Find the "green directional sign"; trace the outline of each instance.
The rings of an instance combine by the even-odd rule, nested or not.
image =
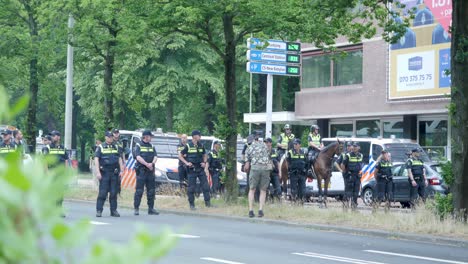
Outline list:
[[[300,52],[301,50],[301,44],[296,42],[287,42],[287,47],[286,47],[287,49],[285,50],[289,51]]]
[[[300,63],[300,55],[294,54],[287,54],[286,61],[288,63]]]

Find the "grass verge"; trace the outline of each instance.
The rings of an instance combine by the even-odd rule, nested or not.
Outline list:
[[[283,203],[268,203],[264,209],[266,219],[283,220],[303,224],[324,224],[365,229],[370,229],[402,233],[407,233],[431,235],[468,240],[468,224],[449,218],[445,219],[441,219],[437,216],[429,209],[425,207],[420,207],[414,212],[409,213],[405,212],[390,212],[386,213],[381,210],[374,213],[367,211],[357,211],[355,212],[345,211],[341,208],[332,208],[322,209],[315,206],[300,206]],[[199,212],[210,214],[219,214],[233,216],[247,217],[248,209],[246,198],[240,197],[236,204],[226,204],[223,199],[212,199],[213,208],[205,208],[202,197],[195,200]],[[189,211],[187,197],[173,196],[157,195],[156,202],[156,207],[160,209],[176,210],[181,211]],[[89,187],[72,186],[67,193],[65,198],[90,201],[96,201],[97,194],[97,190]],[[119,206],[133,207],[134,190],[123,189],[119,201]],[[142,201],[142,210],[146,204],[146,201]]]

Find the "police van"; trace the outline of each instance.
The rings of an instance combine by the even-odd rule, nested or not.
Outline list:
[[[404,139],[388,138],[384,139],[380,138],[339,138],[340,142],[344,143],[353,142],[359,143],[360,147],[360,151],[363,155],[363,165],[361,183],[363,186],[374,177],[374,173],[376,162],[379,158],[383,149],[389,151],[393,163],[406,162],[409,157],[411,150],[416,148],[421,150],[420,158],[426,163],[431,161],[427,154],[418,143],[408,139]],[[341,198],[344,194],[344,181],[341,173],[333,164],[332,175],[329,187],[329,196],[333,196]],[[306,184],[307,188],[307,193],[314,195],[318,193],[315,181],[308,180]],[[337,141],[337,138],[323,138],[322,141],[325,146]]]

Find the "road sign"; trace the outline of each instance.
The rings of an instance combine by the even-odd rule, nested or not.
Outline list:
[[[301,44],[297,42],[288,42],[277,40],[267,40],[268,44],[265,42],[257,38],[248,38],[247,41],[247,48],[253,50],[275,51],[289,52],[300,53],[301,49]]]
[[[247,72],[262,74],[284,75],[295,76],[300,76],[300,66],[285,65],[277,64],[262,63],[252,62],[247,62]]]
[[[290,63],[299,64],[300,62],[300,55],[296,54],[280,53],[269,52],[254,50],[248,50],[247,53],[247,60],[254,61],[272,62],[277,63]]]

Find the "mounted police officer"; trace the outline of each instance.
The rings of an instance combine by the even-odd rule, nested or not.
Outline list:
[[[423,161],[419,158],[420,154],[420,149],[416,148],[412,150],[412,156],[407,160],[406,164],[406,168],[408,172],[408,178],[410,185],[410,197],[411,201],[410,203],[412,208],[414,208],[416,203],[417,198],[416,193],[418,194],[421,199],[425,202],[425,187],[427,186],[426,175],[425,169]]]
[[[187,184],[187,168],[185,164],[180,160],[179,161],[178,165],[179,181],[179,185],[181,190],[184,190]],[[179,153],[184,149],[187,144],[187,136],[186,134],[182,134],[180,140],[180,141],[177,147],[177,152]]]
[[[390,204],[393,200],[393,184],[392,167],[393,165],[390,158],[390,153],[386,150],[382,150],[381,155],[381,159],[377,163],[375,167],[375,171],[377,186],[377,197],[374,206],[379,207],[381,202],[386,202],[386,209],[390,209]]]
[[[148,215],[157,215],[160,213],[154,209],[154,204],[156,187],[155,178],[155,166],[157,159],[157,153],[155,147],[151,143],[151,137],[153,136],[150,130],[145,130],[142,134],[142,141],[136,144],[135,155],[137,162],[135,167],[136,171],[136,190],[134,196],[134,215],[139,215],[139,208],[145,187],[146,185],[147,195]]]
[[[298,197],[302,202],[305,194],[306,170],[306,157],[301,147],[301,143],[300,139],[294,139],[293,144],[293,149],[289,150],[287,155],[287,159],[289,172],[289,176],[291,188],[292,201],[296,201]]]
[[[278,138],[277,147],[277,152],[280,159],[281,159],[284,154],[290,149],[291,149],[293,144],[293,140],[295,139],[295,135],[291,133],[291,128],[289,124],[285,124],[284,129],[285,132],[280,134]]]
[[[1,132],[1,133],[3,140],[0,145],[0,156],[3,156],[9,153],[14,152],[16,151],[16,147],[12,140],[12,131],[8,129],[6,129]]]
[[[352,148],[352,152],[347,153],[341,166],[342,170],[346,173],[346,177],[344,177],[347,187],[347,192],[345,192],[345,201],[347,206],[350,199],[351,199],[351,208],[353,209],[357,208],[357,200],[359,193],[361,180],[361,174],[363,155],[359,151],[359,143],[355,142]]]
[[[273,186],[273,197],[277,199],[279,201],[282,193],[280,181],[279,176],[279,158],[277,153],[275,149],[272,148],[272,139],[267,137],[264,141],[271,153],[270,156],[273,165],[273,169],[271,172],[270,178],[270,182]]]
[[[191,210],[195,210],[195,197],[194,193],[196,188],[197,178],[199,179],[202,189],[206,207],[211,207],[210,198],[210,190],[205,173],[204,168],[208,166],[207,159],[206,151],[204,147],[200,142],[201,134],[199,130],[192,130],[192,139],[179,154],[179,158],[188,168],[188,192],[187,190],[189,204]]]
[[[313,165],[313,163],[323,147],[322,139],[319,133],[319,126],[313,124],[310,128],[310,132],[308,136],[308,160],[310,163],[310,165]]]
[[[215,195],[219,194],[220,190],[220,176],[223,165],[222,164],[222,160],[220,156],[219,150],[221,145],[220,146],[220,142],[216,140],[216,141],[213,142],[213,148],[209,154],[208,155],[208,168],[207,172],[211,175],[212,183],[211,194]]]
[[[95,155],[95,159],[96,177],[99,181],[99,191],[96,206],[96,217],[101,217],[105,201],[109,193],[110,212],[112,217],[121,217],[117,210],[117,200],[119,181],[120,183],[119,171],[123,169],[122,151],[117,145],[113,143],[113,136],[111,132],[105,132],[105,142],[97,147]]]

